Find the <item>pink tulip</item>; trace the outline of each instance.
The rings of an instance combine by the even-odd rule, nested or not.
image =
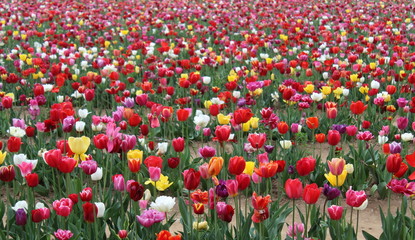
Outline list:
[[[149,167],[149,171],[150,179],[155,182],[159,180],[160,178],[161,173],[161,169],[157,167]]]

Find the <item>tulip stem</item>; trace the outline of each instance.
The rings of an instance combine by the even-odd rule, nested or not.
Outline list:
[[[352,219],[353,211],[353,207],[351,207],[350,218],[350,225],[352,225]]]
[[[295,217],[295,199],[293,199],[293,207],[292,218],[292,222],[293,234],[295,231],[294,225]]]
[[[359,229],[358,231],[359,225],[359,214],[360,210],[357,210],[357,214],[356,227],[356,236],[358,235]]]
[[[240,231],[236,230],[239,229],[241,229],[240,222],[240,211],[238,198],[234,197],[235,204],[236,220],[236,226],[235,231],[236,239],[240,239],[239,236]]]
[[[189,204],[188,202],[189,220],[188,226],[190,227],[190,238],[188,239],[192,239],[193,235],[193,228],[192,215],[192,211],[191,206],[192,208],[191,200],[192,202],[191,197],[191,192],[192,191],[188,190]]]
[[[305,225],[304,232],[306,238],[308,234],[308,223],[310,212],[311,206],[309,204],[305,204],[306,216],[305,223]]]

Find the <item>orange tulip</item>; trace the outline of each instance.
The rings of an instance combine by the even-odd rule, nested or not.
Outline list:
[[[323,133],[318,133],[320,134],[315,134],[315,138],[318,143],[324,143],[325,141],[326,135]]]
[[[319,121],[317,117],[310,117],[306,119],[306,123],[308,127],[308,128],[313,129],[315,129],[319,127]]]
[[[212,176],[217,176],[220,172],[223,166],[224,160],[222,157],[212,157],[209,162],[208,170],[208,174]]]
[[[259,175],[261,177],[267,178],[272,177],[277,173],[278,167],[278,163],[275,161],[271,161],[268,163],[261,163],[259,168],[255,168],[255,173]]]

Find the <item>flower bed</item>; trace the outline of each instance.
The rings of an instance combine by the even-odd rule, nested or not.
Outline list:
[[[414,214],[411,197],[415,194],[414,112],[415,56],[414,1],[299,1],[144,1],[39,1],[29,0],[24,2],[0,3],[0,22],[0,183],[3,199],[0,203],[1,239],[211,239],[358,239],[414,239]],[[383,230],[379,234],[360,229],[359,216],[370,203],[368,196],[384,199],[386,204],[378,211]]]

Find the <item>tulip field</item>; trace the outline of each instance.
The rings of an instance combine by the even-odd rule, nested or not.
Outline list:
[[[411,0],[267,0],[263,1],[249,0],[86,0],[80,1],[38,0],[13,0],[0,2],[0,193],[0,239],[63,240],[140,239],[144,240],[255,239],[259,240],[290,239],[320,239],[415,240],[415,210],[413,203],[415,192],[415,2]]]

